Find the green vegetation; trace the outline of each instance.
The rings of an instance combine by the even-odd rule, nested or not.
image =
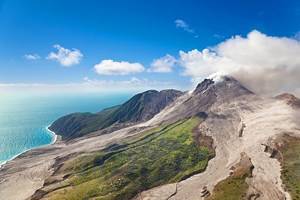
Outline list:
[[[241,176],[237,177],[230,177],[224,180],[217,184],[213,191],[213,195],[209,198],[207,199],[212,200],[241,200],[245,198],[246,193],[248,189],[248,185],[245,181],[246,176]]]
[[[285,135],[284,143],[279,149],[282,154],[282,179],[285,186],[285,188],[291,195],[293,200],[300,200],[300,139],[292,137]]]
[[[145,92],[137,94],[123,104],[105,109],[100,112],[96,113],[74,113],[60,118],[53,123],[49,128],[56,133],[62,136],[62,140],[68,140],[83,136],[95,131],[113,127],[116,129],[126,126],[125,122],[126,123],[132,123],[145,121],[151,119],[154,115],[158,113],[166,106],[171,102],[173,102],[176,98],[182,94],[182,92],[175,90],[164,90],[159,92],[154,90],[150,90]]]
[[[163,184],[179,181],[196,173],[203,171],[206,167],[209,159],[213,157],[214,153],[209,148],[202,146],[199,147],[193,139],[192,130],[201,122],[200,118],[196,117],[187,120],[183,120],[171,125],[154,129],[150,131],[145,132],[141,138],[136,138],[132,141],[114,148],[88,155],[82,156],[74,160],[68,162],[60,169],[60,173],[72,174],[60,184],[60,189],[55,190],[44,196],[50,199],[65,199],[72,200],[94,198],[92,199],[105,200],[119,199],[121,200],[130,199],[141,191]]]
[[[213,191],[211,196],[207,199],[210,200],[239,200],[246,199],[246,194],[248,190],[249,186],[246,182],[246,178],[251,176],[252,174],[253,166],[249,158],[244,154],[243,154],[240,161],[233,169],[234,170],[230,176],[216,185]]]
[[[94,131],[106,128],[112,124],[112,119],[114,118],[110,117],[121,107],[119,106],[115,106],[110,108],[105,109],[100,112],[95,114],[91,113],[75,113],[67,115],[57,120],[50,126],[50,130],[51,130],[61,135],[63,140],[70,139],[83,136]]]

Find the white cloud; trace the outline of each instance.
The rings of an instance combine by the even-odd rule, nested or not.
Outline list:
[[[105,80],[91,79],[85,76],[81,82],[58,84],[32,83],[0,83],[0,90],[1,94],[23,94],[27,95],[36,94],[43,94],[47,95],[55,93],[61,94],[70,93],[90,93],[97,92],[95,93],[104,92],[139,92],[151,89],[155,89],[159,90],[171,88],[183,89],[187,89],[176,83],[167,81],[159,81],[155,80],[143,79],[132,77],[126,80]]]
[[[131,77],[130,79],[126,80],[105,80],[89,79],[88,77],[84,77],[84,84],[87,85],[91,86],[95,88],[104,88],[109,90],[114,89],[126,90],[147,89],[154,89],[152,88],[159,89],[166,88],[170,87],[171,83],[172,82],[163,81],[159,81],[146,79],[142,79],[135,77]]]
[[[125,75],[143,72],[145,69],[143,65],[139,63],[131,63],[124,61],[119,61],[121,62],[110,60],[102,60],[100,63],[95,65],[94,67],[97,73],[103,75]]]
[[[182,29],[187,32],[193,35],[194,35],[195,38],[198,38],[199,37],[195,30],[190,27],[188,23],[181,19],[176,19],[174,22],[176,27]]]
[[[63,66],[69,67],[70,66],[77,64],[79,64],[83,56],[83,54],[77,49],[67,49],[57,44],[53,46],[56,50],[57,48],[57,52],[50,52],[48,56],[47,55],[47,59],[52,60],[54,60],[58,62]]]
[[[132,77],[126,80],[109,80],[89,79],[88,77],[84,77],[84,82],[81,84],[83,84],[85,88],[89,88],[89,90],[94,91],[118,91],[122,92],[127,91],[145,91],[150,89],[154,89],[159,90],[168,89],[172,88],[182,90],[186,90],[187,88],[180,85],[176,82],[168,81],[161,81],[153,79],[142,78]]]
[[[203,79],[213,73],[220,72],[234,76],[248,87],[253,90],[260,93],[276,93],[282,91],[292,91],[300,87],[299,76],[300,78],[300,42],[293,38],[268,36],[258,31],[254,30],[247,35],[247,37],[235,36],[211,48],[200,51],[196,49],[188,52],[180,51],[180,63],[184,68],[184,74],[190,76],[195,80]]]
[[[166,56],[156,59],[152,62],[149,71],[152,72],[156,72],[167,73],[172,71],[174,66],[176,63],[176,59],[172,56],[168,54]]]
[[[180,28],[187,32],[192,33],[196,32],[191,28],[190,27],[184,20],[180,19],[176,19],[174,22],[177,28]]]
[[[24,57],[25,59],[30,60],[37,60],[41,58],[38,54],[25,54]]]

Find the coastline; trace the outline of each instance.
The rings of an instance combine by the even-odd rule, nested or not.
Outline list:
[[[50,133],[52,135],[52,139],[50,143],[48,144],[43,145],[31,148],[24,151],[20,153],[5,161],[1,163],[0,164],[0,171],[2,167],[9,162],[15,159],[21,155],[29,151],[34,149],[41,148],[55,144],[57,141],[58,135],[54,132],[49,129],[49,128],[52,124],[49,125],[44,128],[48,131],[46,132]]]
[[[51,124],[47,126],[46,125],[46,130],[50,133],[52,134],[52,140],[50,144],[49,145],[55,144],[57,141],[58,136],[55,132],[50,130],[49,127],[51,127],[52,124]]]

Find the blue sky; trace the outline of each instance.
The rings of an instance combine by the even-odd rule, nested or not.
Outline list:
[[[130,80],[146,80],[142,84],[149,84],[156,81],[156,85],[166,82],[170,85],[174,84],[178,87],[188,88],[191,83],[191,76],[185,74],[184,70],[177,61],[180,51],[188,52],[194,49],[202,49],[215,46],[233,36],[240,35],[244,37],[253,30],[257,30],[269,36],[285,37],[294,38],[300,29],[300,2],[279,0],[269,1],[220,1],[196,1],[191,0],[141,1],[136,0],[120,1],[97,1],[87,0],[83,1],[45,0],[18,1],[14,0],[0,0],[0,84],[60,84],[81,83],[87,81],[119,81],[123,84]],[[170,68],[156,73],[149,69],[154,60],[165,57],[168,53],[171,57]],[[58,57],[58,48],[53,48],[54,44],[65,50],[79,53],[76,58],[66,65],[61,63]],[[104,60],[112,60],[112,64],[119,69],[106,73],[101,69],[99,74],[94,67]],[[119,72],[122,67],[130,70],[123,74]],[[139,64],[144,68],[139,70],[137,66],[131,64]],[[52,51],[54,56],[49,56]]]

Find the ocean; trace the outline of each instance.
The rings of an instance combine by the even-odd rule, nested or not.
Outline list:
[[[21,153],[30,149],[50,144],[54,139],[54,135],[46,129],[55,119],[56,119],[64,115],[75,112],[98,112],[104,108],[120,104],[131,98],[132,94],[127,93],[125,94],[76,94],[58,95],[58,94],[49,96],[41,95],[21,95],[17,94],[1,95],[0,98],[0,165],[13,158]]]

